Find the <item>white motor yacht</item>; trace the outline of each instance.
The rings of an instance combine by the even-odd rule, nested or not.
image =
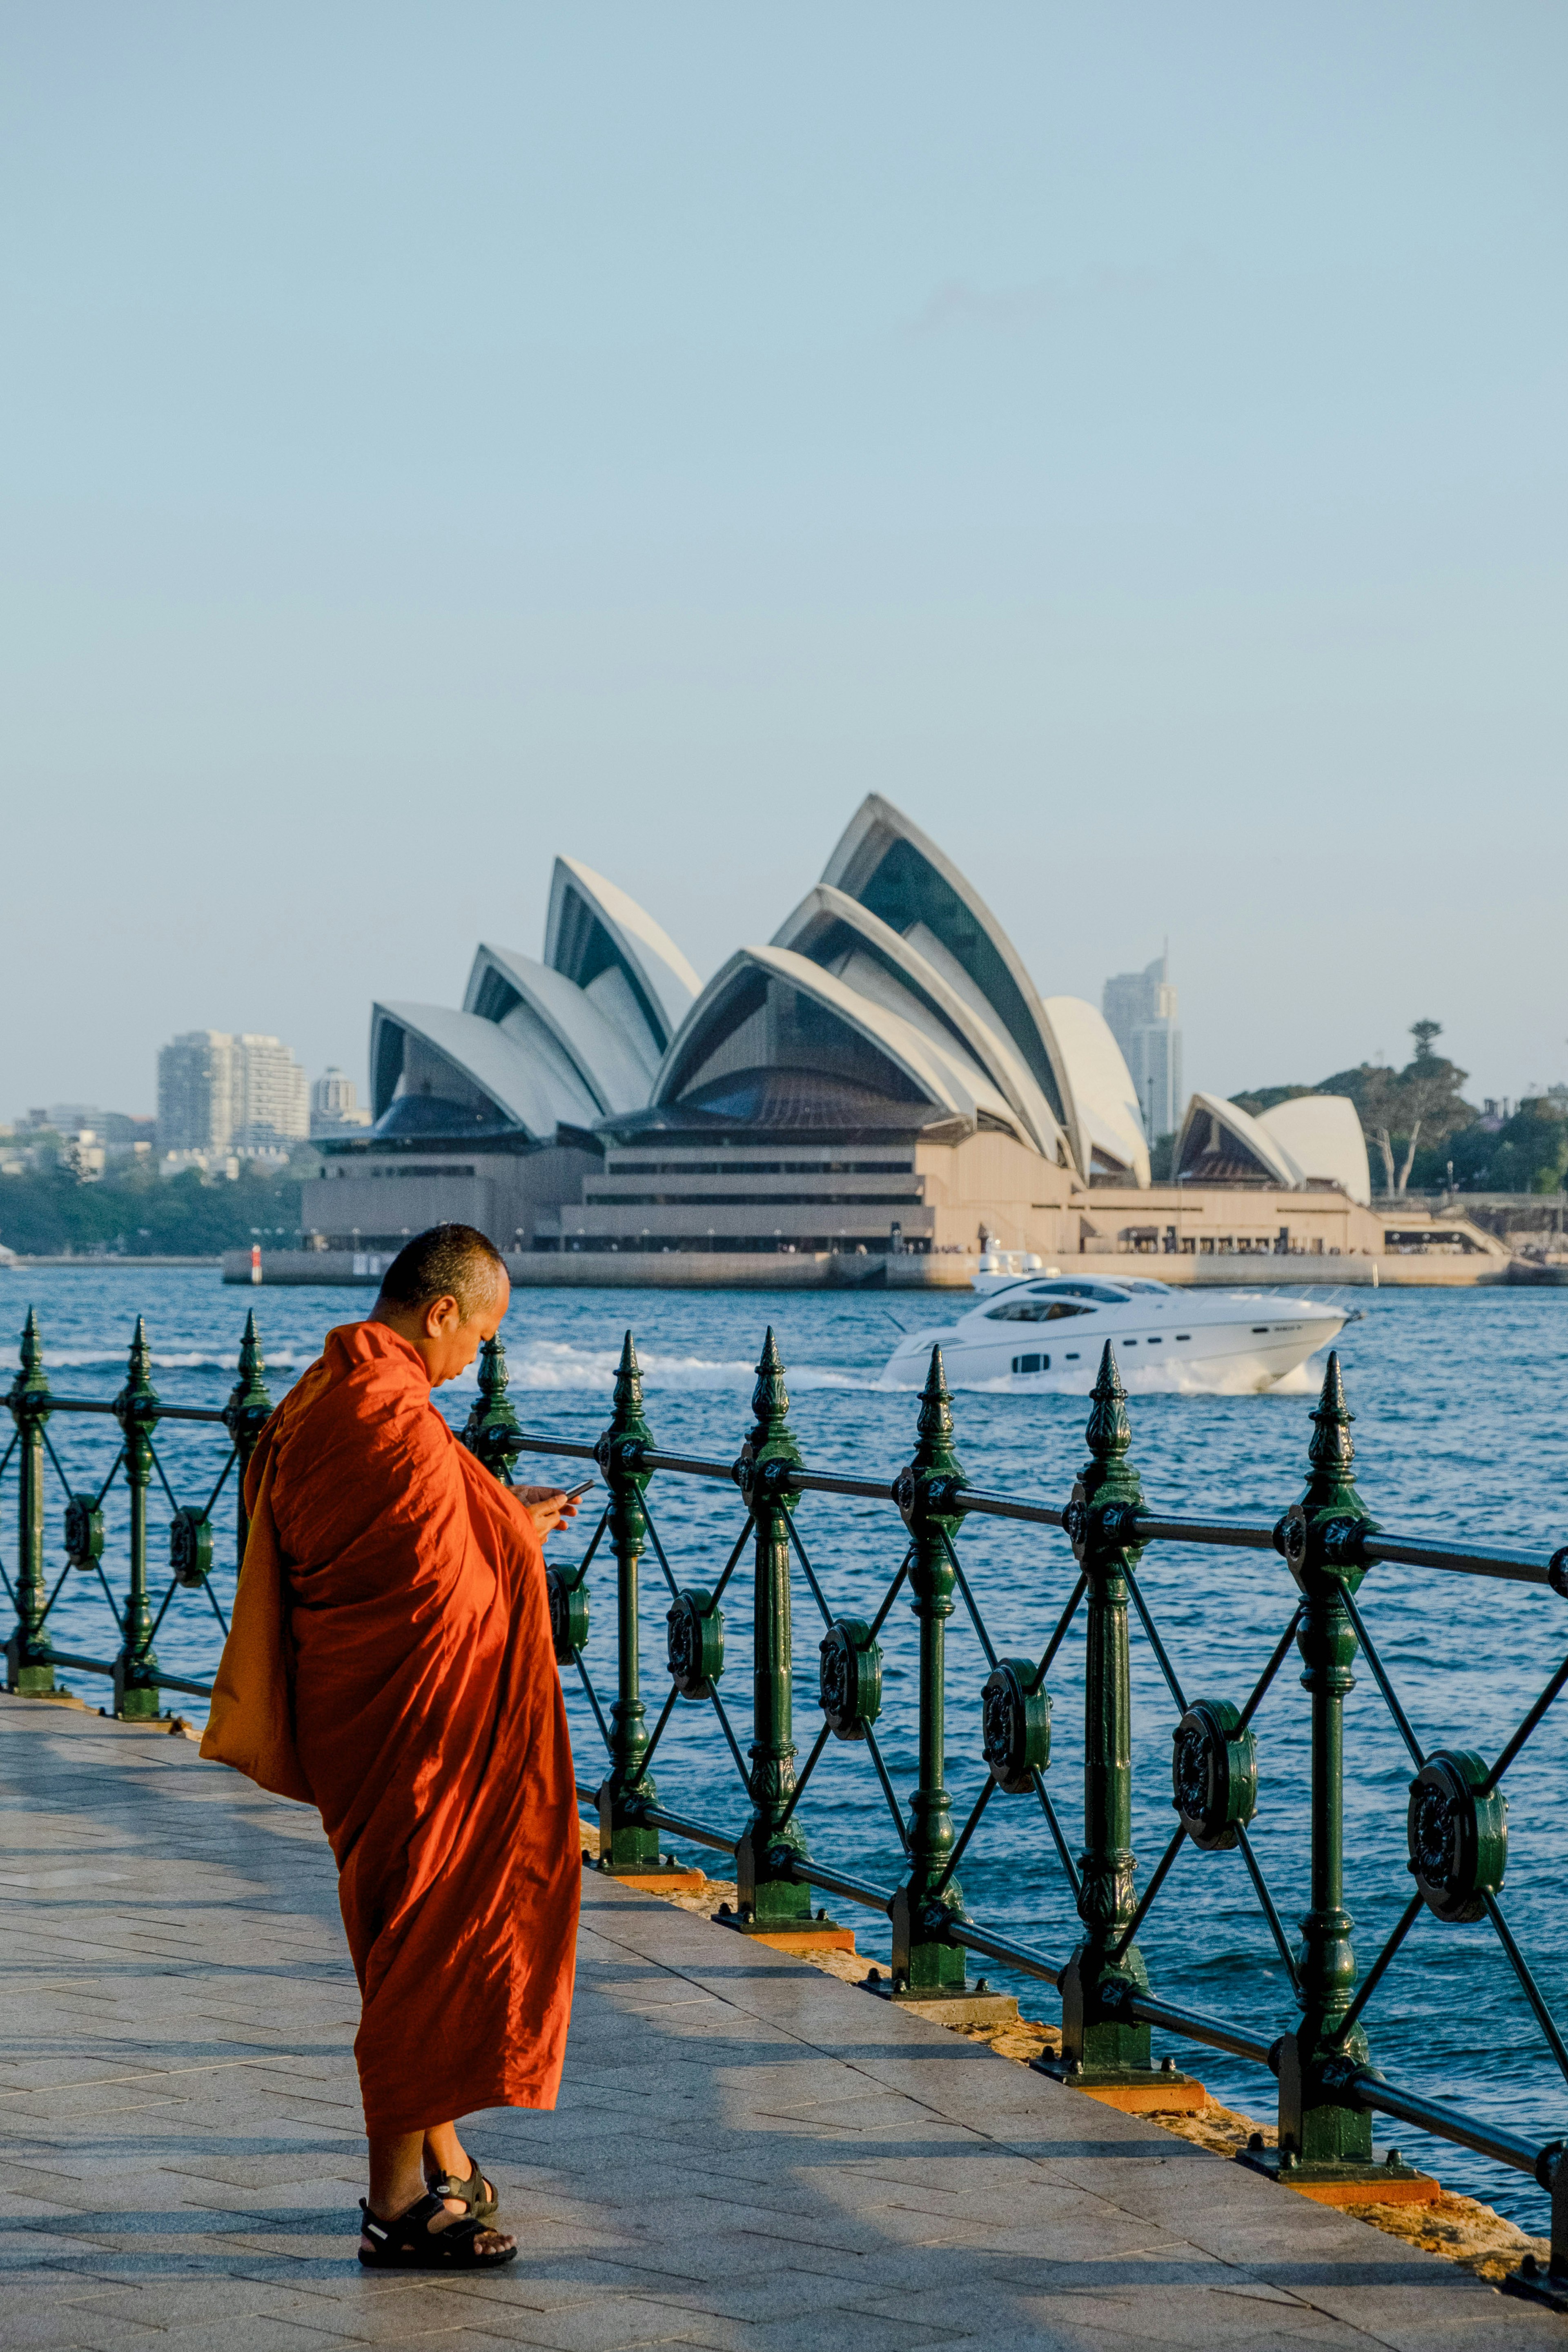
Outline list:
[[[923,1386],[932,1346],[940,1343],[950,1386],[1034,1392],[1088,1393],[1095,1381],[1105,1340],[1111,1340],[1127,1391],[1241,1393],[1273,1389],[1336,1337],[1348,1315],[1328,1303],[1263,1293],[1176,1289],[1155,1279],[1065,1276],[1055,1273],[997,1283],[950,1326],[909,1331],[881,1375],[887,1386]]]

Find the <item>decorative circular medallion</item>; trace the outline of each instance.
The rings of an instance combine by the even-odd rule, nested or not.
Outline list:
[[[546,1583],[553,1653],[557,1662],[568,1665],[577,1660],[588,1639],[590,1602],[583,1568],[568,1569],[551,1566],[546,1570]]]
[[[1448,1924],[1470,1923],[1483,1916],[1486,1895],[1495,1895],[1502,1886],[1507,1861],[1507,1801],[1500,1790],[1482,1793],[1488,1768],[1474,1751],[1438,1751],[1430,1757],[1411,1785],[1407,1819],[1408,1866],[1420,1894],[1435,1916]]]
[[[874,1724],[880,1713],[882,1654],[866,1622],[857,1620],[837,1620],[829,1626],[820,1645],[819,1701],[830,1730],[842,1740],[863,1739],[868,1725]]]
[[[1195,1699],[1173,1730],[1173,1803],[1191,1841],[1204,1852],[1223,1851],[1236,1846],[1238,1830],[1251,1822],[1257,1806],[1258,1780],[1255,1738],[1249,1729],[1240,1728],[1240,1711],[1227,1701]]]
[[[180,1507],[172,1517],[169,1537],[171,1571],[175,1581],[185,1589],[200,1589],[206,1581],[212,1564],[213,1538],[211,1524],[205,1514],[196,1508]]]
[[[723,1612],[715,1603],[712,1593],[705,1588],[687,1588],[679,1592],[667,1613],[667,1656],[668,1671],[677,1690],[683,1697],[697,1699],[709,1696],[722,1675],[724,1661]]]
[[[984,1759],[996,1784],[1005,1793],[1024,1793],[1033,1786],[1033,1774],[1049,1767],[1051,1701],[1033,1660],[1008,1656],[998,1661],[982,1691]]]
[[[68,1502],[65,1514],[65,1548],[69,1565],[79,1570],[90,1570],[101,1557],[104,1546],[104,1515],[93,1496],[84,1494],[72,1496]]]

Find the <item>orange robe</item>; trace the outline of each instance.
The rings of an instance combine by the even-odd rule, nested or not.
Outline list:
[[[385,1326],[369,1322],[339,1327],[264,1427],[245,1482],[252,1525],[202,1754],[230,1763],[268,1790],[318,1805],[339,1868],[341,1907],[363,2003],[355,2050],[368,2133],[406,2133],[491,2105],[552,2107],[562,2070],[574,1979],[581,1867],[573,1760],[550,1633],[541,1543],[524,1507],[458,1443],[434,1405],[418,1353]]]

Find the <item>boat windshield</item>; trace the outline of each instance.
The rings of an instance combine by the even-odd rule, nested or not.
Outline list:
[[[1065,1315],[1090,1312],[1096,1305],[1121,1305],[1129,1303],[1133,1284],[1121,1287],[1090,1280],[1063,1278],[1010,1286],[997,1305],[986,1310],[986,1319],[1047,1320]]]

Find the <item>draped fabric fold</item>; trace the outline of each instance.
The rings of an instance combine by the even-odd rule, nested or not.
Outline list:
[[[551,1641],[541,1545],[526,1509],[458,1443],[435,1407],[418,1352],[384,1325],[341,1326],[265,1425],[246,1480],[251,1529],[202,1754],[231,1764],[267,1789],[318,1806],[340,1871],[340,1904],[363,2003],[356,2046],[367,2132],[405,2133],[493,2105],[552,2107],[561,2075],[573,1987],[580,1867],[573,1759]]]

